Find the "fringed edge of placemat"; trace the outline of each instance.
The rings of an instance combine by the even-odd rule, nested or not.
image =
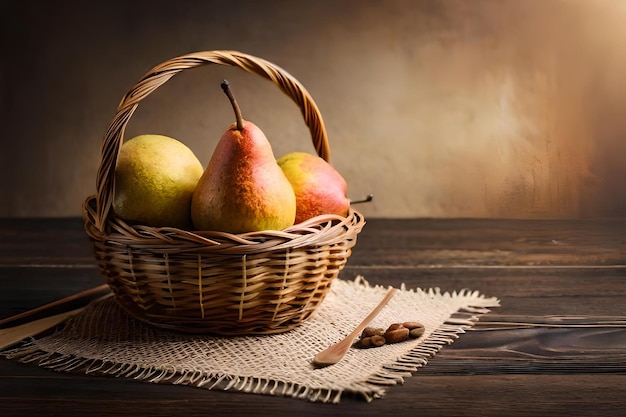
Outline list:
[[[462,307],[445,321],[424,340],[391,363],[384,364],[380,370],[372,375],[365,381],[355,382],[346,390],[309,387],[301,384],[266,378],[241,376],[195,370],[191,370],[182,372],[174,367],[142,367],[136,364],[120,363],[99,359],[78,357],[74,355],[45,351],[38,347],[35,338],[26,339],[18,346],[5,351],[0,351],[0,356],[23,363],[29,363],[59,372],[80,373],[91,375],[122,377],[150,383],[164,383],[197,387],[212,390],[218,390],[288,397],[323,403],[339,403],[344,394],[354,394],[361,397],[368,402],[384,396],[388,387],[402,383],[405,377],[410,377],[422,367],[426,366],[429,360],[444,347],[451,344],[476,323],[491,308],[501,306],[497,298],[487,298],[476,291],[465,290],[449,293],[442,293],[439,288],[432,288],[424,292],[433,297],[470,298],[471,304]],[[369,283],[362,277],[357,277],[353,283],[370,287]],[[406,287],[403,283],[399,289],[406,291]]]
[[[111,362],[99,359],[84,358],[52,352],[43,351],[36,346],[35,339],[29,338],[20,347],[0,352],[0,356],[23,363],[32,364],[58,372],[73,373],[131,379],[143,382],[190,386],[210,390],[235,391],[245,393],[288,397],[316,402],[329,403],[339,403],[345,391],[332,389],[321,389],[304,386],[300,384],[257,377],[245,377],[226,374],[208,373],[201,371],[191,371],[181,372],[176,369],[165,369],[158,367],[144,368],[135,364]],[[359,383],[360,386],[373,392],[357,392],[369,402],[376,396],[372,393],[382,394],[380,388],[370,388],[368,383]]]
[[[463,306],[454,314],[446,320],[423,341],[403,355],[397,358],[394,362],[383,365],[380,371],[372,375],[366,382],[372,389],[368,392],[361,392],[368,402],[385,395],[385,387],[403,383],[405,377],[410,377],[421,368],[427,365],[429,359],[433,357],[444,347],[451,344],[479,321],[481,316],[490,312],[490,308],[500,307],[498,298],[486,298],[477,291],[464,290],[451,293],[451,297],[474,297],[471,305]],[[438,287],[427,290],[428,295],[437,296],[448,295],[448,293],[442,293]],[[407,290],[403,283],[400,289]]]

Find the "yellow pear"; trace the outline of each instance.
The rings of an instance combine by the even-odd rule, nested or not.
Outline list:
[[[198,183],[192,198],[192,220],[195,228],[199,230],[211,230],[235,233],[269,230],[282,230],[294,224],[296,203],[294,190],[277,163],[270,144],[263,132],[252,122],[244,120],[226,79],[221,85],[230,101],[236,116],[236,121],[225,132],[216,146],[209,163]]]
[[[347,188],[347,183],[333,166],[319,156],[304,152],[291,152],[279,158],[277,162],[292,185],[296,195],[297,212],[295,222],[299,223],[303,221],[322,214],[335,214],[343,216],[347,216],[350,205],[350,199],[346,196]]]
[[[197,183],[203,172],[203,167],[192,151],[180,141],[167,136],[148,134],[135,137],[123,143],[119,153],[115,172],[115,185],[113,209],[117,216],[131,223],[160,227],[191,228],[191,199]]]

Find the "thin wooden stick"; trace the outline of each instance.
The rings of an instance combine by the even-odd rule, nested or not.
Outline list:
[[[7,327],[8,324],[18,322],[28,318],[29,317],[34,317],[51,310],[83,300],[85,305],[93,299],[106,294],[110,291],[107,284],[105,284],[74,294],[69,296],[35,308],[0,320],[0,327]]]
[[[0,329],[0,350],[7,348],[29,337],[31,337],[41,333],[61,323],[68,318],[82,311],[86,307],[82,307],[77,309],[25,323],[14,327]]]

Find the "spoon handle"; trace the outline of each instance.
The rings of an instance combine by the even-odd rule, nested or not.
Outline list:
[[[391,299],[396,293],[396,288],[390,288],[385,296],[381,301],[365,318],[349,335],[346,339],[350,341],[350,344],[371,322],[375,318]]]

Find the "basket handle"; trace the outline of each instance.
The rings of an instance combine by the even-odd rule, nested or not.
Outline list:
[[[102,232],[105,230],[106,222],[112,207],[114,188],[114,175],[118,154],[122,144],[126,126],[140,102],[172,77],[183,70],[209,64],[228,65],[238,67],[250,73],[259,75],[271,81],[276,85],[300,107],[304,120],[310,131],[314,147],[319,156],[328,161],[330,160],[330,149],[324,123],[319,110],[309,93],[300,82],[283,69],[263,59],[237,51],[217,50],[192,53],[173,58],[156,66],[146,73],[122,99],[117,108],[117,112],[105,134],[101,152],[101,160],[96,179],[96,228]]]

